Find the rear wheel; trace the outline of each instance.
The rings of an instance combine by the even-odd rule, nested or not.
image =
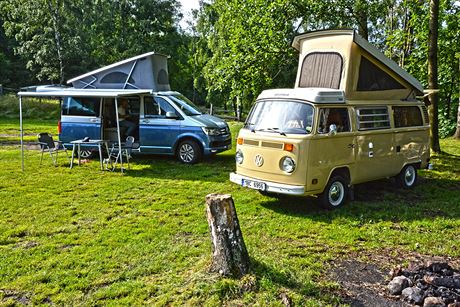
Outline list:
[[[335,209],[340,207],[344,205],[348,200],[349,188],[346,180],[340,175],[336,175],[330,179],[323,193],[319,195],[319,199],[323,207],[327,209]]]
[[[406,165],[402,170],[396,177],[396,179],[398,186],[403,188],[405,189],[409,189],[414,187],[417,181],[417,170],[414,165]]]
[[[197,162],[201,159],[202,154],[200,146],[195,141],[191,140],[186,140],[182,142],[181,142],[178,147],[176,153],[178,160],[184,163],[189,164],[193,164]]]

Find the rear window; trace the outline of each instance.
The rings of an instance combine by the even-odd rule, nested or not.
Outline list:
[[[98,117],[100,113],[100,98],[74,97],[66,97],[62,106],[62,115],[85,116],[93,116]]]
[[[421,126],[423,125],[422,116],[419,108],[415,106],[410,106],[406,107],[395,106],[393,109],[395,128],[404,127],[408,127]]]

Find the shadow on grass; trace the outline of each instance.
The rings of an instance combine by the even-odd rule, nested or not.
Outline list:
[[[179,162],[175,157],[171,156],[145,155],[135,157],[132,161],[133,165],[132,169],[126,172],[126,175],[134,177],[151,177],[159,179],[182,180],[195,181],[195,180],[211,182],[227,182],[229,179],[229,173],[234,171],[234,156],[226,153],[204,158],[201,162],[193,165],[189,165]]]
[[[456,180],[423,178],[419,176],[419,182],[417,188],[410,190],[405,190],[397,187],[392,179],[382,180],[362,184],[355,186],[355,200],[350,202],[343,207],[332,211],[322,209],[316,197],[284,197],[263,202],[261,206],[279,213],[299,217],[307,217],[325,222],[329,222],[338,217],[343,217],[355,220],[361,220],[365,215],[367,219],[394,221],[394,222],[429,219],[433,219],[437,217],[460,218],[460,208],[458,204],[458,197],[460,189],[460,181]]]

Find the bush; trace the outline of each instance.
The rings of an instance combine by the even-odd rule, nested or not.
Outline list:
[[[26,97],[22,99],[23,118],[46,119],[54,119],[59,118],[60,108],[59,101],[53,100]],[[9,95],[0,96],[0,116],[4,118],[19,118],[19,101],[18,97],[12,94],[7,94]]]

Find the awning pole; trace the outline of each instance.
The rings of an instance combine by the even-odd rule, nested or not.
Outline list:
[[[118,97],[115,97],[115,108],[117,127],[117,131],[119,150],[118,155],[119,153],[120,159],[121,171],[123,174],[123,157],[121,149],[121,142],[120,127],[119,122],[118,103]]]
[[[25,168],[24,165],[24,154],[23,135],[23,126],[22,107],[22,96],[19,96],[19,102],[20,120],[20,138],[21,150],[22,168],[23,173]]]

